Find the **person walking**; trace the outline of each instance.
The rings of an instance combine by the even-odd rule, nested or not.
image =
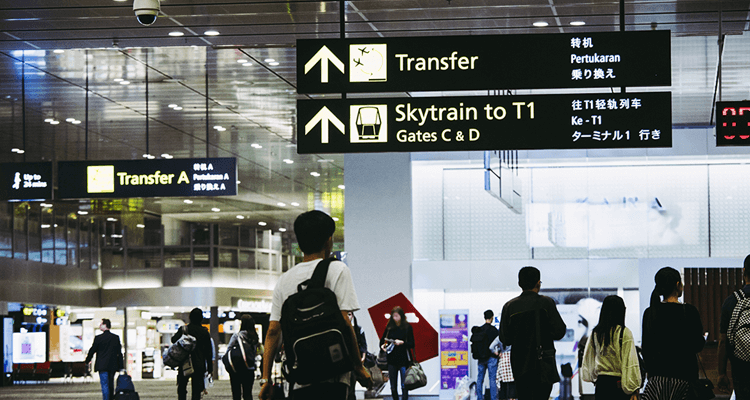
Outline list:
[[[562,339],[566,332],[566,326],[559,313],[553,299],[539,294],[541,287],[541,273],[536,267],[526,266],[519,271],[518,283],[523,291],[519,296],[509,301],[504,305],[501,315],[500,338],[504,345],[511,346],[511,362],[518,398],[522,400],[548,400],[554,383],[560,380],[555,359],[554,340]]]
[[[485,371],[488,375],[491,400],[498,400],[498,393],[496,381],[499,352],[497,348],[494,352],[490,347],[498,336],[499,332],[492,324],[494,317],[494,312],[491,310],[486,310],[483,315],[486,323],[477,328],[477,343],[472,345],[479,347],[473,355],[477,360],[477,374],[476,387],[477,399],[484,399],[484,383]]]
[[[187,385],[189,380],[191,380],[191,400],[200,400],[205,387],[204,382],[204,376],[206,372],[213,373],[213,362],[211,362],[213,351],[210,336],[208,330],[202,326],[203,318],[203,311],[199,308],[193,308],[189,315],[189,324],[182,327],[171,338],[172,343],[177,342],[184,333],[193,336],[196,340],[196,345],[189,358],[192,364],[193,374],[186,375],[188,372],[181,366],[178,370],[177,380],[178,388],[178,400],[187,400]]]
[[[96,336],[85,360],[85,364],[89,364],[96,353],[96,361],[93,369],[99,373],[102,394],[104,400],[112,400],[114,397],[114,378],[115,372],[123,369],[123,357],[121,347],[120,337],[110,332],[112,322],[108,319],[102,319],[99,327],[102,333]]]
[[[697,354],[703,349],[705,342],[702,323],[698,311],[695,306],[680,303],[679,299],[683,293],[683,286],[679,272],[671,267],[664,267],[655,274],[655,288],[651,294],[650,305],[645,311],[643,317],[642,352],[648,377],[647,383],[642,396],[642,400],[652,400],[683,399],[687,397],[690,382],[698,379]]]
[[[598,325],[593,329],[591,338],[587,341],[584,353],[581,371],[582,380],[595,383],[595,400],[628,400],[637,392],[641,385],[640,367],[632,333],[625,325],[625,317],[626,309],[623,298],[613,295],[605,298],[601,308]]]
[[[250,353],[245,353],[248,369],[243,365],[236,366],[236,371],[228,370],[233,400],[252,400],[252,389],[255,377],[255,359],[259,345],[259,338],[255,328],[255,321],[251,315],[246,314],[241,317],[240,330],[232,335],[227,346],[227,350],[237,345],[250,344],[244,348],[251,348],[256,350]]]
[[[335,221],[328,215],[316,209],[299,215],[294,224],[294,231],[300,248],[304,254],[303,261],[281,275],[273,292],[269,326],[266,336],[263,369],[261,382],[260,400],[270,400],[273,396],[271,374],[274,360],[282,344],[282,331],[281,327],[282,307],[286,300],[298,291],[298,286],[311,278],[318,264],[329,257],[333,246],[333,235],[335,231]],[[360,309],[349,266],[340,261],[330,261],[325,281],[325,287],[331,290],[335,295],[342,318],[347,322],[348,312]],[[290,391],[293,399],[320,399],[345,400],[348,394],[351,372],[341,374],[335,379],[304,385],[293,384]],[[361,385],[368,388],[372,386],[372,380],[368,372],[363,366],[358,352],[353,349],[349,353],[353,367],[353,372]],[[352,344],[356,339],[355,331],[351,327],[345,334],[351,335]]]
[[[727,361],[731,361],[732,371],[732,381],[736,400],[750,400],[750,355],[740,349],[750,349],[750,332],[745,328],[743,333],[739,322],[743,316],[750,317],[750,305],[746,299],[750,297],[750,254],[745,258],[743,273],[744,287],[731,295],[724,301],[721,310],[719,347],[718,354],[718,370],[719,374],[718,389],[729,392],[729,381],[726,370]],[[730,338],[730,326],[737,329],[732,329]]]
[[[399,400],[398,389],[398,383],[400,377],[402,397],[403,400],[408,400],[408,391],[404,385],[404,381],[407,369],[411,363],[410,353],[415,346],[415,341],[412,327],[406,319],[405,312],[399,305],[392,309],[391,314],[383,335],[380,341],[381,348],[387,352],[387,362],[391,391],[393,400]]]

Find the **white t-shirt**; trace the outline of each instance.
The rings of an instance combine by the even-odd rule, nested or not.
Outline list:
[[[270,321],[280,321],[282,306],[287,298],[298,291],[297,285],[311,278],[316,266],[323,259],[318,259],[307,262],[299,263],[283,274],[279,279],[273,293]],[[325,286],[333,291],[337,298],[340,311],[356,311],[360,308],[349,269],[347,265],[339,261],[332,261],[329,267],[325,282]],[[350,373],[344,373],[335,381],[350,385]],[[302,388],[308,386],[295,384],[295,389]]]
[[[274,290],[272,298],[272,305],[270,317],[270,321],[280,321],[282,306],[285,300],[293,294],[297,293],[299,284],[311,278],[316,266],[323,259],[317,259],[311,261],[300,263],[295,266],[281,276],[278,281]],[[360,308],[349,269],[342,261],[333,261],[329,266],[328,272],[326,277],[325,286],[333,291],[337,298],[340,310],[345,311],[356,311]]]

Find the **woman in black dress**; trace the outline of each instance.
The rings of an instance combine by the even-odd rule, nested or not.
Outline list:
[[[398,391],[398,379],[400,376],[403,400],[408,400],[408,392],[404,387],[404,380],[408,366],[412,363],[409,353],[415,346],[415,342],[412,328],[406,319],[404,311],[401,307],[397,306],[391,312],[390,318],[380,342],[381,348],[387,351],[389,344],[393,343],[393,349],[387,354],[387,359],[389,378],[393,400],[399,400]]]

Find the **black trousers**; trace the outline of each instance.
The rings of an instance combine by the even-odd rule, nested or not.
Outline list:
[[[235,372],[229,372],[232,395],[233,400],[252,400],[252,389],[255,377],[253,370],[246,370],[248,369]]]
[[[537,379],[516,379],[516,389],[519,400],[549,400],[550,394],[552,390],[552,384],[543,384],[540,379],[536,378]]]
[[[346,400],[349,386],[344,383],[335,383],[320,383],[298,389],[291,390],[291,399],[296,400],[319,400],[323,399],[328,400]]]
[[[202,391],[204,390],[204,374],[196,372],[192,375],[188,377],[184,376],[180,373],[177,378],[178,390],[178,400],[187,400],[187,388],[188,380],[192,380],[192,389],[191,400],[201,400]]]
[[[622,389],[618,386],[618,382],[621,381],[621,377],[602,375],[598,375],[595,387],[595,400],[628,400],[631,396],[624,393]]]

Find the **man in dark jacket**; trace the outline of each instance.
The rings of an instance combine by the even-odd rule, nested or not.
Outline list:
[[[123,369],[122,360],[121,343],[118,336],[110,332],[112,322],[108,319],[102,319],[100,326],[101,334],[96,336],[85,360],[86,364],[90,363],[94,355],[97,355],[94,368],[99,374],[103,397],[104,400],[111,400],[114,396],[114,376],[116,371]]]
[[[194,372],[187,376],[181,366],[178,370],[177,382],[178,384],[178,400],[187,400],[187,388],[188,380],[192,378],[192,400],[200,400],[204,388],[204,376],[206,372],[213,373],[213,363],[211,359],[213,352],[210,335],[207,329],[202,326],[203,318],[203,314],[202,310],[198,308],[194,308],[189,315],[190,324],[182,327],[178,331],[171,339],[172,343],[177,342],[183,334],[188,334],[196,338],[196,344],[195,348],[191,353],[190,358]]]
[[[477,376],[476,387],[477,399],[484,399],[484,380],[485,372],[488,373],[491,400],[498,400],[496,379],[499,354],[494,354],[490,349],[490,345],[498,335],[498,330],[492,324],[494,317],[494,313],[491,309],[484,312],[485,323],[477,329],[483,333],[482,353],[477,364]]]
[[[563,338],[566,332],[566,326],[557,309],[554,300],[546,296],[538,295],[541,287],[540,271],[534,267],[526,266],[519,271],[519,285],[523,291],[521,295],[507,302],[502,309],[500,339],[506,346],[511,345],[511,364],[514,376],[519,400],[548,400],[554,383],[559,381],[554,353],[554,341]],[[537,342],[541,345],[544,356],[542,361],[539,357]],[[537,314],[540,328],[537,329]],[[537,330],[541,338],[537,341]]]

